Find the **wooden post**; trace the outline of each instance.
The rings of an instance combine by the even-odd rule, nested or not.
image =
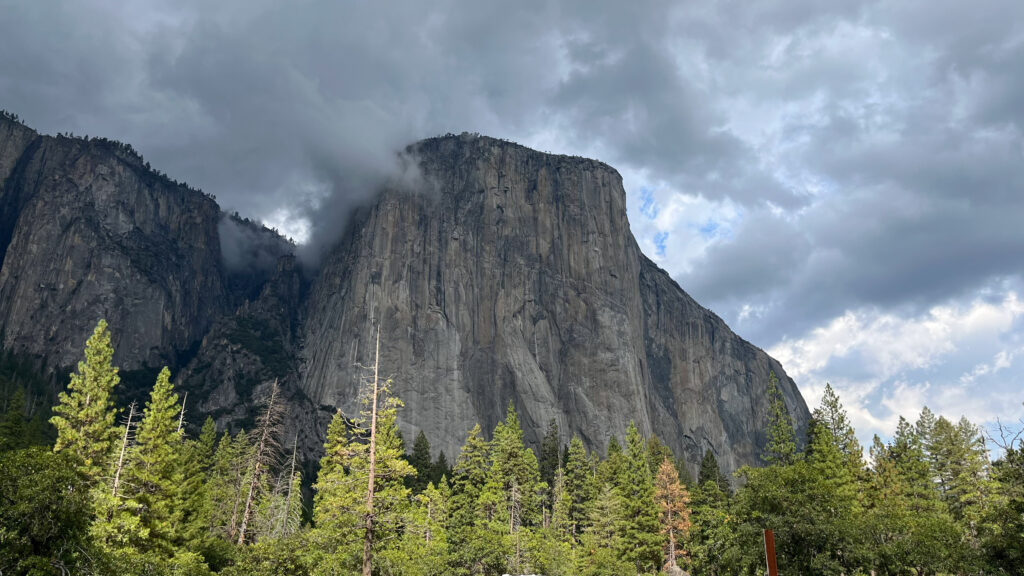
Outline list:
[[[778,576],[778,572],[773,531],[769,529],[764,529],[764,539],[766,560],[768,571],[768,576]]]

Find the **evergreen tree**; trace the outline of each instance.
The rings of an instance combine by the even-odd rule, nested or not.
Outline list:
[[[558,424],[554,418],[550,420],[541,444],[539,463],[540,480],[550,487],[554,486],[554,480],[556,471],[560,465],[561,459],[561,448],[559,430]],[[546,505],[549,509],[553,504],[553,498],[549,495]]]
[[[769,375],[768,399],[769,403],[769,418],[767,434],[768,440],[763,457],[769,465],[787,465],[793,463],[798,457],[793,423],[778,385],[778,380],[773,371]]]
[[[727,494],[730,489],[730,482],[727,476],[722,472],[714,452],[709,448],[705,452],[701,462],[698,478],[698,485],[703,486],[709,482],[713,483],[722,491]]]
[[[850,468],[858,471],[863,468],[863,450],[856,436],[855,431],[850,423],[845,409],[842,405],[838,396],[833,389],[827,382],[821,404],[813,413],[813,418],[824,426],[830,432],[837,448],[847,458]]]
[[[599,485],[608,484],[616,485],[622,475],[624,467],[624,457],[621,446],[616,436],[612,435],[609,440],[607,448],[605,460],[599,462],[596,467],[597,481]],[[597,458],[596,453],[593,457]]]
[[[360,530],[362,517],[359,504],[362,500],[361,477],[348,471],[354,467],[356,458],[360,457],[363,450],[351,433],[343,415],[338,411],[329,424],[324,448],[325,453],[320,462],[320,470],[314,490],[313,520],[315,527],[311,534],[311,540],[321,556],[316,562],[328,568],[325,573],[349,571],[355,571],[361,538]]]
[[[113,396],[114,387],[119,383],[118,369],[112,365],[113,353],[110,334],[105,321],[101,319],[86,344],[84,361],[79,362],[77,371],[72,374],[67,391],[60,393],[51,422],[58,431],[54,452],[66,452],[80,460],[78,468],[91,484],[97,482],[108,470],[113,449],[118,439],[118,430],[115,424],[116,412]]]
[[[488,530],[502,536],[508,569],[514,572],[523,572],[530,560],[524,550],[524,543],[530,538],[522,530],[541,524],[543,497],[547,488],[539,478],[539,464],[533,451],[523,445],[523,434],[514,405],[510,401],[505,420],[496,426],[491,444],[491,464],[479,504],[485,516],[489,521]]]
[[[506,562],[499,543],[487,528],[486,518],[482,516],[480,502],[488,476],[490,456],[490,445],[482,436],[480,426],[475,424],[463,445],[453,470],[453,483],[450,504],[450,524],[449,537],[451,554],[450,559],[452,572],[457,574],[486,573],[502,569]]]
[[[448,514],[448,489],[443,485],[437,487],[431,482],[419,493],[413,497],[413,503],[405,518],[405,530],[396,545],[384,551],[378,564],[382,574],[398,576],[441,576],[449,573]]]
[[[691,524],[689,546],[694,572],[714,576],[740,573],[733,562],[736,518],[730,514],[726,494],[722,492],[717,482],[709,479],[691,493]]]
[[[992,467],[996,493],[987,512],[986,525],[992,528],[985,533],[985,554],[993,572],[1000,570],[1004,574],[1024,574],[1024,442],[1020,441],[1023,434],[1019,432],[1008,441],[1000,440],[1004,453],[1003,457],[996,461]]]
[[[165,367],[159,374],[146,406],[136,434],[136,443],[129,457],[130,464],[126,469],[125,489],[136,506],[132,509],[148,537],[138,543],[141,549],[153,549],[170,556],[179,542],[183,507],[180,489],[183,479],[182,438],[177,429],[177,418],[179,413],[178,396],[174,393],[169,370]]]
[[[245,494],[244,490],[247,484],[248,466],[252,447],[244,430],[239,432],[233,437],[225,432],[218,443],[208,475],[207,487],[210,509],[209,526],[211,533],[227,541],[235,543]]]
[[[652,476],[648,466],[646,449],[643,438],[633,422],[627,430],[624,467],[617,485],[622,503],[623,521],[621,525],[621,556],[633,565],[638,575],[659,569],[661,564],[662,537],[658,520],[659,512],[654,498],[655,490]]]
[[[966,533],[971,544],[976,549],[980,544],[979,539],[987,511],[988,499],[994,491],[984,438],[976,426],[963,418],[955,425],[940,416],[932,427],[927,450],[932,468],[932,475],[939,488],[940,496],[950,514]]]
[[[892,443],[885,445],[876,437],[871,453],[873,462],[866,516],[867,536],[875,546],[871,567],[882,574],[895,574],[910,566],[920,574],[948,572],[956,572],[966,568],[963,533],[945,510],[931,475],[919,431],[926,430],[919,426],[912,426],[901,416]]]
[[[612,484],[604,484],[598,492],[593,504],[588,522],[590,527],[583,535],[581,541],[581,550],[576,559],[578,573],[584,576],[620,576],[633,573],[636,567],[622,557],[621,551],[624,546],[621,535],[624,516],[621,505],[621,497]]]
[[[246,497],[244,501],[239,527],[237,544],[242,545],[246,540],[248,527],[261,496],[266,488],[266,475],[276,463],[280,452],[278,437],[284,412],[283,406],[280,400],[278,383],[275,379],[270,394],[257,421],[257,425],[253,437],[253,450],[247,466],[249,477]]]
[[[417,474],[408,477],[408,484],[414,493],[420,493],[432,480],[434,469],[430,451],[430,444],[424,432],[420,430],[415,439],[412,452],[408,457],[408,461]]]
[[[315,489],[313,520],[316,525],[310,537],[319,549],[319,555],[313,562],[325,573],[347,573],[357,570],[362,560],[366,526],[366,492],[370,473],[368,430],[360,427],[365,418],[356,421],[356,427],[351,429],[343,416],[338,412],[328,427],[325,451]],[[383,386],[380,391],[381,405],[377,417],[376,449],[373,512],[374,517],[373,554],[384,550],[385,544],[401,533],[403,519],[409,504],[410,490],[405,487],[405,478],[416,472],[404,457],[404,448],[397,428],[396,417],[401,402]]]
[[[437,458],[433,464],[431,469],[430,480],[436,485],[440,485],[442,479],[452,478],[452,469],[448,462],[445,452],[442,449],[438,454]]]
[[[571,533],[574,539],[578,540],[581,533],[587,528],[591,504],[596,496],[596,478],[586,451],[580,438],[574,434],[569,444],[565,469],[565,493],[569,503],[566,520],[569,524]]]
[[[657,435],[652,435],[646,444],[647,448],[647,456],[648,466],[654,476],[656,477],[663,461],[667,458],[674,463],[675,457],[670,448],[661,442]]]

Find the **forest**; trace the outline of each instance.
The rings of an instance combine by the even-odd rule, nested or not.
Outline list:
[[[606,455],[588,451],[577,436],[564,445],[553,421],[539,449],[526,446],[514,405],[492,432],[473,427],[451,466],[443,452],[433,459],[427,437],[418,434],[409,452],[396,424],[403,404],[375,374],[366,380],[363,413],[333,417],[315,478],[303,478],[293,439],[282,437],[282,402],[274,385],[252,429],[228,433],[208,418],[197,433],[188,435],[183,406],[166,368],[159,374],[145,403],[118,408],[119,373],[114,364],[109,329],[101,320],[85,347],[84,357],[46,418],[28,410],[35,402],[26,386],[15,381],[0,426],[0,574],[237,575],[637,575],[641,574],[752,575],[765,573],[762,530],[773,529],[782,575],[883,575],[1024,574],[1024,448],[1020,425],[1002,427],[990,436],[966,419],[953,422],[926,409],[912,421],[902,418],[890,442],[876,438],[865,452],[836,393],[828,386],[804,438],[797,437],[773,375],[768,378],[771,417],[762,467],[745,467],[727,477],[707,450],[695,478],[657,437],[645,438],[633,424],[609,441]],[[999,447],[991,461],[988,445]]]

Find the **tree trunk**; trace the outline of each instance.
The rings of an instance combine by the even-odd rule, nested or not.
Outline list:
[[[275,380],[266,411],[266,416],[260,428],[260,437],[254,457],[253,471],[246,500],[237,542],[238,546],[244,543],[248,525],[251,519],[256,492],[262,471],[262,464],[268,449],[273,426],[272,423],[278,389],[277,379]]]
[[[296,433],[293,443],[293,449],[291,461],[291,468],[288,480],[288,486],[285,509],[280,532],[283,535],[288,529],[288,523],[290,519],[290,513],[292,502],[293,493],[292,492],[292,487],[294,483],[295,474],[297,443],[297,435]]]
[[[124,434],[119,458],[114,477],[113,484],[112,495],[116,497],[119,488],[120,478],[123,468],[125,454],[130,433],[134,411],[136,405],[134,401],[129,406],[129,413]]]
[[[180,433],[182,428],[186,401],[187,401],[187,396],[188,392],[186,391],[183,398],[182,403],[179,419],[177,430],[178,433]]]
[[[380,327],[378,323],[376,339],[371,412],[371,423],[369,452],[368,485],[366,504],[364,544],[362,572],[363,576],[372,576],[372,555],[374,520],[373,506],[375,477],[376,453],[376,431],[377,409],[379,362]]]

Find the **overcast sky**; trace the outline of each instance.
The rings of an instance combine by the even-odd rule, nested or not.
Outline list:
[[[595,157],[616,167],[625,179],[632,230],[644,251],[740,334],[779,358],[814,407],[827,380],[839,391],[863,439],[890,434],[900,413],[913,418],[925,403],[940,414],[987,424],[1024,418],[1024,3],[1019,0],[860,1],[770,0],[663,2],[497,2],[185,0],[166,2],[0,0],[0,104],[40,131],[108,136],[130,142],[158,169],[216,195],[224,208],[264,220],[299,239],[329,237],[338,211],[369,196],[372,184],[392,171],[393,151],[414,140],[447,132],[473,131],[514,140],[540,150]]]

